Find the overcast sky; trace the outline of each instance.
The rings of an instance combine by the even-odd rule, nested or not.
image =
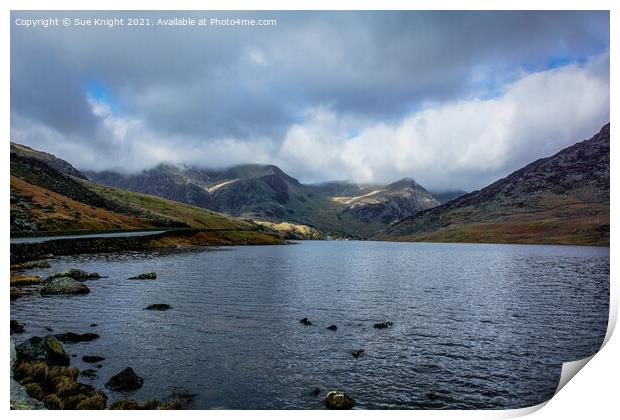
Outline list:
[[[346,179],[361,182],[386,182],[409,176],[431,190],[478,189],[532,161],[595,134],[609,119],[609,13],[577,12],[305,12],[217,13],[12,12],[11,42],[11,140],[66,158],[80,169],[137,171],[164,162],[220,167],[243,163],[274,163],[304,183]],[[90,27],[25,28],[15,24],[15,19],[53,16],[76,18],[125,17],[138,15],[155,21],[160,17],[239,17],[277,20],[276,27]]]

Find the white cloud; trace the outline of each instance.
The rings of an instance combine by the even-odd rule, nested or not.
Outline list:
[[[591,135],[609,120],[609,96],[608,55],[595,57],[583,65],[569,65],[551,70],[528,74],[504,87],[500,95],[491,99],[470,99],[429,106],[395,123],[389,124],[378,122],[365,126],[353,139],[345,136],[359,122],[333,113],[324,107],[311,110],[307,113],[307,120],[290,128],[282,145],[278,159],[284,170],[301,172],[307,179],[322,180],[333,178],[344,178],[365,182],[389,182],[401,177],[412,176],[424,185],[434,189],[476,189],[538,158],[550,155],[563,148]]]
[[[266,138],[204,138],[194,135],[170,135],[159,132],[142,118],[114,113],[106,103],[89,98],[90,112],[98,119],[97,132],[89,139],[63,134],[41,123],[12,113],[12,135],[14,140],[55,154],[71,162],[78,168],[140,170],[161,162],[186,163],[209,167],[221,167],[243,163],[274,163],[293,176],[307,182],[347,179],[362,182],[389,182],[404,177],[412,177],[431,190],[480,188],[534,160],[548,155],[591,135],[609,120],[609,55],[595,56],[583,65],[572,64],[551,70],[522,74],[521,78],[504,86],[496,97],[489,99],[470,98],[452,102],[431,104],[396,122],[386,122],[338,112],[325,105],[306,108],[301,122],[289,126],[283,139]]]

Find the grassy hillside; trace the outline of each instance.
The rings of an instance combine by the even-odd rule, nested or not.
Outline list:
[[[130,247],[161,248],[177,246],[252,244],[274,244],[283,243],[282,239],[273,231],[249,221],[151,195],[135,193],[116,188],[105,187],[78,177],[68,175],[37,159],[37,154],[16,152],[12,147],[11,160],[11,234],[51,233],[155,229],[160,228],[191,229],[183,233],[177,230],[147,242],[125,244]],[[66,168],[71,165],[61,160],[50,160],[51,155],[41,154],[45,159],[59,168]],[[114,249],[114,244],[106,244],[105,248]]]
[[[486,221],[472,222],[467,222],[467,215],[455,213],[451,216],[449,225],[437,229],[401,235],[394,235],[389,233],[382,238],[386,240],[432,242],[496,243],[502,243],[584,245],[609,245],[609,225],[610,213],[609,204],[574,202],[564,199],[564,203],[555,207],[545,210],[499,215],[495,219],[490,218]]]
[[[162,219],[195,228],[220,229],[234,229],[253,230],[257,227],[251,222],[220,213],[214,212],[190,205],[169,200],[151,195],[131,192],[116,188],[99,185],[85,180],[79,180],[83,185],[107,200],[119,206],[125,206],[128,211],[140,214],[149,219]]]
[[[146,219],[114,212],[77,201],[71,198],[42,187],[32,184],[12,175],[10,178],[12,231],[28,231],[27,226],[36,226],[38,231],[47,231],[109,230],[142,229],[156,227],[156,223]]]

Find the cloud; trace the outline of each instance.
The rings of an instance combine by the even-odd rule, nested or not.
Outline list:
[[[550,155],[565,147],[590,136],[609,120],[609,67],[609,55],[595,56],[583,65],[572,64],[550,70],[525,74],[518,80],[504,86],[500,96],[490,99],[467,99],[429,106],[395,123],[380,122],[366,126],[354,138],[347,138],[347,134],[356,122],[343,118],[326,108],[316,108],[308,112],[306,121],[290,127],[280,150],[279,162],[285,170],[300,172],[307,178],[319,181],[328,178],[350,179],[365,182],[387,182],[407,176],[413,176],[423,185],[436,190],[444,190],[462,188],[470,190],[479,188],[538,158]]]
[[[11,26],[11,139],[49,151],[85,169],[122,168],[129,171],[150,167],[162,161],[220,167],[243,162],[275,163],[302,180],[356,179],[383,182],[410,175],[433,188],[477,188],[522,164],[590,134],[609,117],[609,12],[209,12],[209,16],[277,18],[278,26],[267,28],[113,28],[53,28],[34,30]],[[122,17],[127,12],[48,12],[59,16]],[[204,12],[144,12],[144,17],[203,17]],[[14,11],[11,18],[37,18],[40,12]]]

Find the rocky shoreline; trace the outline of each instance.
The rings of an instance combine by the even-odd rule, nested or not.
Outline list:
[[[11,409],[183,409],[191,407],[191,395],[185,393],[167,397],[166,401],[152,400],[141,403],[132,399],[123,399],[108,405],[108,397],[106,393],[80,381],[81,377],[91,378],[97,376],[97,369],[106,358],[94,355],[83,355],[81,359],[93,365],[92,369],[80,370],[74,367],[69,367],[71,359],[65,350],[62,343],[88,342],[99,339],[100,335],[89,332],[85,333],[65,332],[60,334],[32,337],[16,345],[13,337],[24,333],[27,327],[12,318],[11,323],[11,386],[10,403]],[[16,281],[16,288],[36,284],[42,287],[38,290],[42,296],[53,294],[58,295],[73,295],[88,294],[91,290],[82,282],[102,278],[98,273],[90,273],[74,268],[55,273],[43,280],[38,276],[29,276],[19,273],[12,273],[12,282]],[[142,387],[145,380],[136,374],[130,366],[108,379],[105,387],[118,392],[130,392]],[[21,270],[44,266],[41,262],[13,265],[13,270]],[[136,277],[152,279],[155,273],[145,273]],[[38,282],[23,282],[23,278],[32,279],[36,278]]]
[[[16,344],[14,340],[28,329],[28,325],[23,325],[17,320],[11,318],[11,409],[155,409],[162,410],[191,408],[192,394],[185,392],[169,396],[163,400],[150,400],[141,402],[128,398],[127,394],[141,388],[146,380],[130,367],[125,368],[108,379],[104,386],[111,391],[124,393],[126,399],[118,400],[108,404],[108,396],[104,391],[79,381],[82,378],[97,378],[99,369],[107,358],[103,356],[88,354],[81,355],[81,359],[92,366],[82,370],[75,367],[70,367],[72,359],[64,349],[63,343],[76,343],[97,340],[101,337],[93,332],[78,333],[69,331],[53,334],[53,328],[45,327],[50,334],[42,336],[33,336]],[[42,296],[55,295],[84,295],[91,292],[85,282],[106,277],[99,274],[72,268],[51,274],[44,279],[37,275],[24,275],[22,271],[37,268],[49,268],[49,263],[44,260],[17,263],[12,266],[12,281],[17,288],[35,285]],[[355,400],[342,391],[325,391],[325,407],[331,409],[351,409],[356,405]],[[128,277],[127,281],[157,281],[157,272],[147,272]],[[154,303],[141,309],[148,311],[163,311],[173,309],[170,305],[163,303]],[[375,324],[374,328],[388,328],[392,326],[391,321],[379,324]],[[306,317],[299,322],[305,326],[313,326],[312,322]],[[311,393],[315,398],[324,393],[316,387]],[[355,350],[351,354],[356,358],[361,356],[364,350]],[[326,330],[337,331],[337,325],[330,325]],[[22,279],[37,279],[31,282]],[[30,287],[29,294],[35,293]],[[80,355],[72,354],[74,358]]]
[[[80,371],[76,368],[69,368],[70,360],[61,343],[97,340],[99,335],[92,333],[79,333],[69,332],[41,337],[35,336],[16,345],[12,337],[24,333],[25,327],[16,320],[11,319],[11,409],[185,409],[191,407],[191,394],[181,394],[170,396],[164,401],[152,400],[141,403],[131,399],[117,401],[108,406],[106,393],[78,381],[79,377],[91,377],[98,373],[94,368]],[[24,274],[25,270],[51,267],[47,259],[54,256],[132,251],[142,251],[201,246],[283,244],[289,243],[271,234],[259,231],[183,229],[167,231],[147,236],[57,239],[36,243],[17,243],[10,246],[11,274],[10,278],[11,300],[23,298],[34,292],[22,288],[28,286],[39,286],[38,291],[42,296],[53,295],[84,295],[91,292],[84,281],[101,278],[98,273],[90,273],[74,268],[55,273],[43,280],[39,275]],[[128,367],[108,380],[106,386],[112,390],[130,391],[141,387],[144,380]],[[133,280],[156,280],[156,273],[151,272],[134,275]],[[106,359],[100,356],[84,355],[82,359],[99,363]],[[159,303],[144,309],[155,310],[169,309],[168,305]]]

